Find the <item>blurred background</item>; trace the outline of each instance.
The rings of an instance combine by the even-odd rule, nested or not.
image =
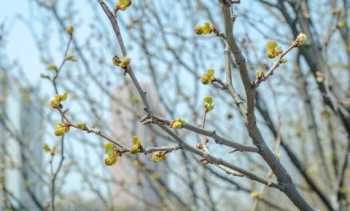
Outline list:
[[[185,150],[176,150],[167,154],[166,160],[156,163],[146,154],[122,156],[116,165],[108,166],[104,165],[104,138],[72,128],[63,138],[54,136],[55,125],[61,121],[61,115],[49,106],[49,101],[56,93],[51,81],[55,74],[49,66],[53,64],[59,66],[67,53],[75,57],[64,64],[56,81],[58,93],[68,92],[69,96],[64,105],[72,122],[84,122],[88,127],[104,133],[127,146],[132,146],[132,136],[138,136],[145,147],[175,146],[176,142],[156,127],[139,123],[143,113],[141,100],[129,77],[112,64],[112,58],[121,52],[108,19],[97,0],[4,0],[0,6],[0,210],[52,210],[52,192],[56,210],[289,210],[297,210],[287,197],[276,189],[270,188],[244,177],[230,174],[216,165],[204,164],[199,157]],[[350,2],[346,0],[243,0],[232,6],[235,16],[234,35],[242,50],[252,81],[258,71],[267,71],[275,62],[266,56],[265,45],[270,40],[275,40],[284,51],[301,31],[308,36],[306,47],[294,50],[286,56],[287,63],[281,65],[273,76],[259,86],[257,90],[256,114],[258,125],[267,143],[291,175],[298,189],[311,205],[320,210],[350,210],[349,192],[350,116]],[[241,144],[253,145],[238,105],[227,91],[213,85],[203,85],[199,77],[210,68],[215,69],[215,77],[224,81],[225,43],[218,36],[196,36],[193,27],[209,20],[219,31],[224,32],[223,15],[219,0],[133,0],[131,7],[117,15],[132,67],[156,114],[167,119],[181,118],[194,125],[201,126],[204,117],[203,96],[212,95],[216,106],[206,117],[206,128]],[[210,138],[208,146],[212,155],[268,179],[275,180],[264,160],[255,153],[233,152],[231,148],[217,144]],[[204,137],[186,130],[176,130],[176,134],[186,143],[195,146]],[[238,71],[233,63],[232,68],[233,87],[243,99],[244,91]],[[74,26],[74,34],[71,38],[65,30],[69,26]],[[106,1],[111,8],[115,5],[115,1]]]

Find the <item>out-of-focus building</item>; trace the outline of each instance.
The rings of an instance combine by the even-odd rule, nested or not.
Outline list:
[[[20,134],[22,142],[20,146],[21,167],[20,169],[22,178],[21,183],[21,195],[20,197],[23,203],[27,205],[32,210],[37,210],[35,203],[42,203],[44,198],[43,187],[43,182],[41,176],[41,172],[43,172],[43,152],[42,148],[43,124],[43,108],[36,103],[32,93],[36,93],[35,90],[22,89],[20,95]]]
[[[126,210],[150,210],[146,208],[155,205],[159,205],[162,203],[159,191],[159,187],[157,187],[150,181],[156,177],[161,179],[167,182],[167,174],[165,170],[165,164],[161,163],[156,164],[149,160],[149,156],[147,157],[142,154],[137,156],[123,157],[114,168],[112,171],[113,177],[117,183],[113,189],[114,195],[113,199],[115,204]],[[131,147],[132,136],[137,135],[145,146],[158,146],[165,143],[149,127],[141,124],[140,120],[143,113],[143,108],[141,100],[136,90],[132,84],[117,87],[115,96],[112,100],[112,124],[113,136],[117,138],[120,142]],[[147,93],[147,98],[156,114],[162,114],[159,98],[154,89],[150,86],[144,85],[143,88]],[[148,173],[149,176],[145,176],[145,169],[138,165],[137,158],[144,164],[146,168],[156,172],[154,175]]]
[[[9,88],[7,75],[5,71],[0,71],[0,119],[0,154],[0,211],[12,206],[24,209],[21,205],[30,210],[40,210],[36,204],[42,206],[44,194],[43,191],[43,182],[41,178],[42,172],[42,162],[43,158],[42,145],[42,137],[43,131],[42,122],[42,109],[35,101],[31,95],[33,90],[26,89],[18,90]],[[11,90],[11,99],[8,91]]]

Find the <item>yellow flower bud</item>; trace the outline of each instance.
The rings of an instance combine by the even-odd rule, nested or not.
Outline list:
[[[211,111],[214,107],[214,102],[212,97],[210,96],[206,96],[204,99],[204,104],[205,112],[207,112]]]
[[[57,95],[52,98],[49,103],[52,108],[58,108],[60,107],[61,103],[62,102],[66,100],[68,96],[68,92],[63,92],[65,93],[61,95]]]
[[[113,144],[108,142],[109,143],[105,143],[104,146],[105,154],[111,154],[113,151]]]
[[[256,74],[256,80],[260,80],[264,78],[265,76],[265,72],[263,71],[257,71]]]
[[[268,58],[272,59],[278,56],[282,53],[282,51],[279,47],[276,41],[272,40],[269,40],[266,45],[266,53],[268,57]]]
[[[65,60],[74,62],[78,60],[77,59],[74,55],[67,55],[65,58]]]
[[[126,10],[132,3],[132,1],[130,0],[118,0],[116,4],[116,9],[119,10]]]
[[[143,151],[143,147],[140,140],[137,136],[133,136],[132,141],[132,146],[130,150],[130,153],[135,154],[136,154]]]
[[[297,46],[298,46],[298,47],[303,45],[307,39],[307,38],[306,34],[302,33],[300,33],[297,37],[295,41]]]
[[[58,67],[54,64],[48,64],[47,69],[53,71],[58,71]]]
[[[47,153],[50,153],[51,151],[51,149],[48,144],[44,143],[46,144],[42,144],[44,145],[42,146],[44,151]]]
[[[50,101],[49,103],[52,108],[59,108],[61,102],[60,101],[58,96],[54,96]]]
[[[152,152],[151,160],[155,162],[157,162],[162,161],[166,159],[166,151],[157,151],[153,153]]]
[[[208,22],[204,22],[206,23],[200,24],[195,26],[194,31],[195,29],[196,34],[201,35],[209,34],[215,32],[216,32],[216,30],[212,23]]]
[[[66,31],[69,35],[73,35],[74,31],[74,27],[72,25],[68,25],[70,26],[67,26]]]
[[[130,100],[132,104],[133,105],[137,105],[141,102],[140,97],[136,95],[132,95],[130,98]]]
[[[86,130],[87,128],[86,124],[84,123],[80,123],[77,125],[77,129],[78,128],[82,130]]]
[[[180,128],[182,128],[185,123],[185,121],[179,118],[176,119],[171,121],[170,123],[170,127],[175,129]]]
[[[119,155],[118,154],[113,152],[112,154],[106,155],[105,154],[105,158],[104,161],[105,165],[109,166],[113,165],[118,161],[119,157]]]
[[[250,193],[250,195],[252,198],[259,199],[262,197],[262,194],[263,193],[254,191]]]
[[[56,125],[55,130],[54,132],[56,136],[62,136],[69,131],[70,127],[71,126],[66,123],[60,123]]]
[[[68,97],[68,92],[66,91],[62,94],[64,95],[59,95],[60,101],[65,101]]]
[[[214,69],[209,68],[206,73],[201,76],[201,82],[204,84],[208,84],[212,82],[215,78],[214,73],[215,73]]]
[[[117,149],[115,149],[112,143],[106,143],[105,145],[104,143],[105,157],[104,161],[105,165],[109,166],[113,165],[118,161],[121,156],[120,152],[117,151]]]
[[[112,61],[114,63],[112,64],[121,68],[126,69],[130,63],[130,58],[127,57],[127,56],[119,58],[116,56],[115,56]]]
[[[44,152],[50,154],[51,156],[55,156],[56,152],[56,147],[50,148],[48,144],[44,143],[46,144],[43,144],[43,148]]]

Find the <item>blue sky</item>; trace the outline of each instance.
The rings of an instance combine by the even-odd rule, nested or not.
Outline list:
[[[41,66],[38,60],[39,56],[34,43],[31,33],[28,28],[19,17],[22,16],[26,18],[28,17],[29,6],[28,1],[19,1],[22,2],[18,4],[19,0],[15,1],[6,1],[2,2],[0,9],[0,22],[5,22],[5,28],[8,33],[6,38],[8,42],[5,50],[8,54],[11,61],[18,61],[21,66],[26,68],[23,70],[26,72],[28,77],[34,82],[38,81],[40,73]]]

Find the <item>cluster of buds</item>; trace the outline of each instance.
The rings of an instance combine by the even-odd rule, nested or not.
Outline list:
[[[170,127],[174,129],[181,128],[182,128],[185,123],[185,121],[180,118],[176,118],[176,119],[171,121],[170,123]]]
[[[56,136],[62,136],[70,130],[70,125],[67,123],[58,123],[55,128],[55,131],[54,132]]]
[[[52,98],[49,103],[52,108],[59,108],[61,107],[61,103],[67,99],[68,97],[68,92],[63,92],[65,93],[61,95],[57,95]]]
[[[209,96],[206,96],[204,99],[204,108],[206,113],[210,111],[214,108],[214,104],[213,97]]]
[[[105,157],[104,161],[105,165],[109,166],[113,165],[118,161],[121,156],[121,153],[114,147],[112,143],[107,143],[104,145],[105,153]]]
[[[130,58],[129,58],[126,56],[120,57],[120,58],[116,56],[114,56],[112,61],[113,63],[113,65],[117,66],[123,69],[127,69],[128,65],[129,67],[130,62]]]
[[[213,24],[209,22],[203,22],[205,23],[196,25],[194,29],[196,34],[201,35],[203,35],[217,32],[217,31]]]
[[[130,151],[131,154],[135,154],[139,153],[143,151],[143,147],[141,142],[139,138],[137,136],[133,136],[132,141],[132,145]]]
[[[276,41],[272,40],[269,40],[266,45],[266,53],[268,57],[268,58],[272,59],[277,57],[278,56],[282,53],[282,51],[278,45]]]
[[[117,11],[118,10],[125,10],[129,7],[131,6],[132,2],[131,0],[118,0],[115,7]]]
[[[273,40],[269,40],[266,44],[266,53],[268,58],[272,59],[277,57],[283,53],[283,52],[279,46],[278,46],[277,42]],[[300,33],[296,38],[291,47],[299,47],[305,44],[307,38],[306,34],[302,33]],[[285,61],[282,61],[282,63],[285,63]]]
[[[152,152],[151,160],[155,162],[157,162],[162,161],[166,159],[166,156],[167,152],[165,151],[157,151],[153,153]]]
[[[206,73],[201,76],[201,82],[206,85],[207,84],[208,84],[214,81],[215,79],[214,73],[215,73],[214,69],[209,68]]]

